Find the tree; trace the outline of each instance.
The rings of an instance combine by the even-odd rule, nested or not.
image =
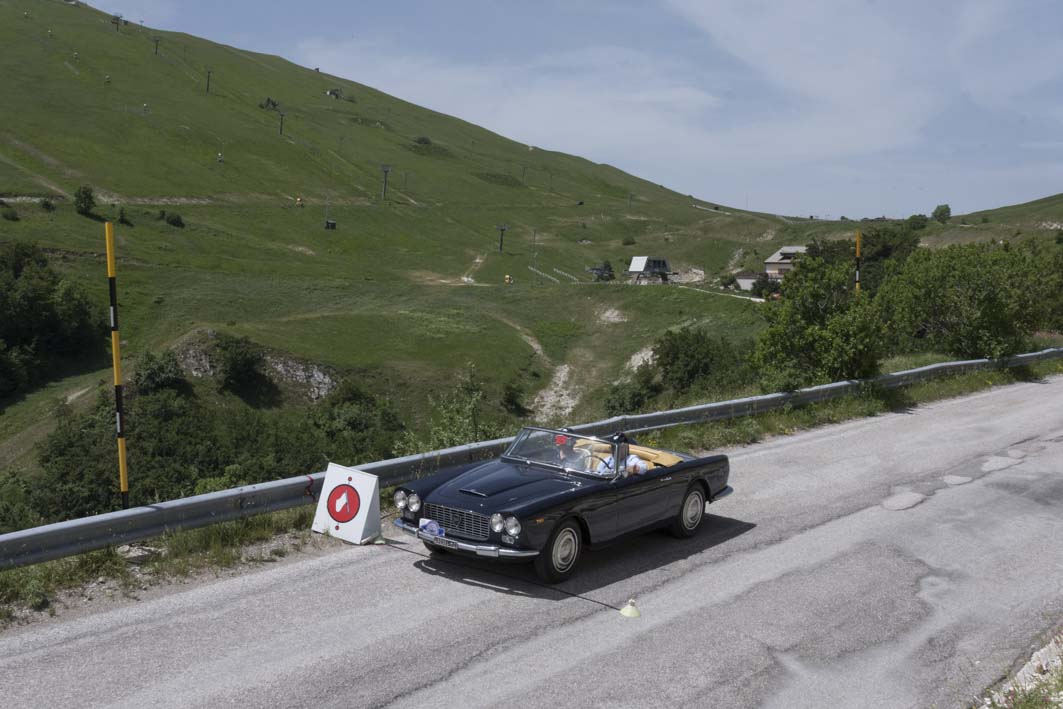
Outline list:
[[[928,225],[929,221],[927,216],[923,214],[913,214],[907,218],[906,223],[911,230],[915,231],[924,229]]]
[[[678,330],[668,331],[657,340],[653,347],[653,359],[661,375],[662,383],[678,393],[702,382],[711,382],[714,386],[723,387],[744,383],[746,371],[744,358],[735,345],[722,336],[713,337],[703,329],[683,328]]]
[[[86,359],[102,351],[105,328],[102,310],[93,303],[81,288],[63,279],[51,269],[44,254],[36,245],[24,242],[11,241],[0,244],[0,395],[11,394],[49,376],[52,366],[64,358]]]
[[[764,306],[763,314],[769,325],[758,337],[753,350],[752,361],[760,376],[763,388],[770,391],[791,390],[814,382],[867,377],[877,373],[878,363],[886,349],[886,329],[878,309],[868,293],[857,297],[852,293],[852,265],[841,263],[831,264],[821,258],[805,255],[782,283],[781,300]]]
[[[185,382],[184,376],[175,354],[172,350],[167,350],[158,355],[148,351],[138,363],[133,378],[134,389],[139,393],[149,393],[166,388],[177,388]]]
[[[996,358],[1016,353],[1023,348],[1029,335],[1045,322],[1054,295],[1039,276],[1045,260],[1031,249],[1008,249],[992,244],[968,244],[933,250],[922,249],[912,255],[897,274],[883,285],[879,295],[884,315],[898,336],[900,346],[909,350],[943,352],[963,357]]]
[[[947,223],[951,217],[951,209],[948,204],[941,204],[934,209],[931,216],[935,220],[942,224]]]
[[[235,337],[223,334],[218,336],[216,350],[220,356],[220,383],[223,388],[236,389],[255,383],[263,376],[261,370],[264,359],[261,349],[247,337]]]
[[[920,240],[912,226],[912,220],[920,215],[914,215],[903,222],[875,226],[864,231],[862,242],[861,289],[866,293],[873,295],[891,270],[902,264],[918,247]],[[831,265],[843,265],[851,270],[855,281],[855,244],[853,239],[840,239],[823,240],[815,239],[808,247],[807,256],[822,259]]]
[[[78,214],[87,215],[91,214],[96,205],[94,197],[93,188],[88,185],[82,185],[76,191],[74,197],[75,208]]]
[[[773,294],[780,292],[781,287],[779,281],[770,278],[767,273],[761,272],[751,287],[750,292],[755,297],[766,298]]]

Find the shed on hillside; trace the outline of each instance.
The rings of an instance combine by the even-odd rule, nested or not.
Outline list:
[[[735,274],[736,283],[739,290],[746,291],[751,291],[759,275],[758,273],[747,271],[746,271]]]

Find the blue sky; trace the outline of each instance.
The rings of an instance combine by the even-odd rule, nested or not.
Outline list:
[[[712,201],[771,212],[853,217],[929,213],[937,203],[950,203],[954,214],[1029,200],[1063,191],[1063,4],[1055,0],[663,0],[599,2],[595,0],[345,2],[325,0],[283,4],[246,0],[115,0],[98,6],[134,20],[288,58],[377,88],[409,101],[460,117],[517,140],[609,163],[652,181]]]

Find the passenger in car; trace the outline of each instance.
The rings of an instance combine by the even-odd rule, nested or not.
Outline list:
[[[649,469],[649,464],[638,456],[634,454],[630,454],[626,459],[625,464],[626,471],[631,474],[641,474],[646,473]],[[602,475],[615,472],[614,457],[610,454],[601,461],[598,466],[597,472]]]

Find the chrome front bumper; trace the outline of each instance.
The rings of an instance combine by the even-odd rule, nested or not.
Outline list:
[[[538,555],[539,551],[513,549],[496,545],[470,543],[447,537],[441,537],[424,532],[417,527],[401,518],[394,519],[394,524],[405,532],[443,549],[452,549],[474,553],[481,556],[511,558],[530,558]]]

